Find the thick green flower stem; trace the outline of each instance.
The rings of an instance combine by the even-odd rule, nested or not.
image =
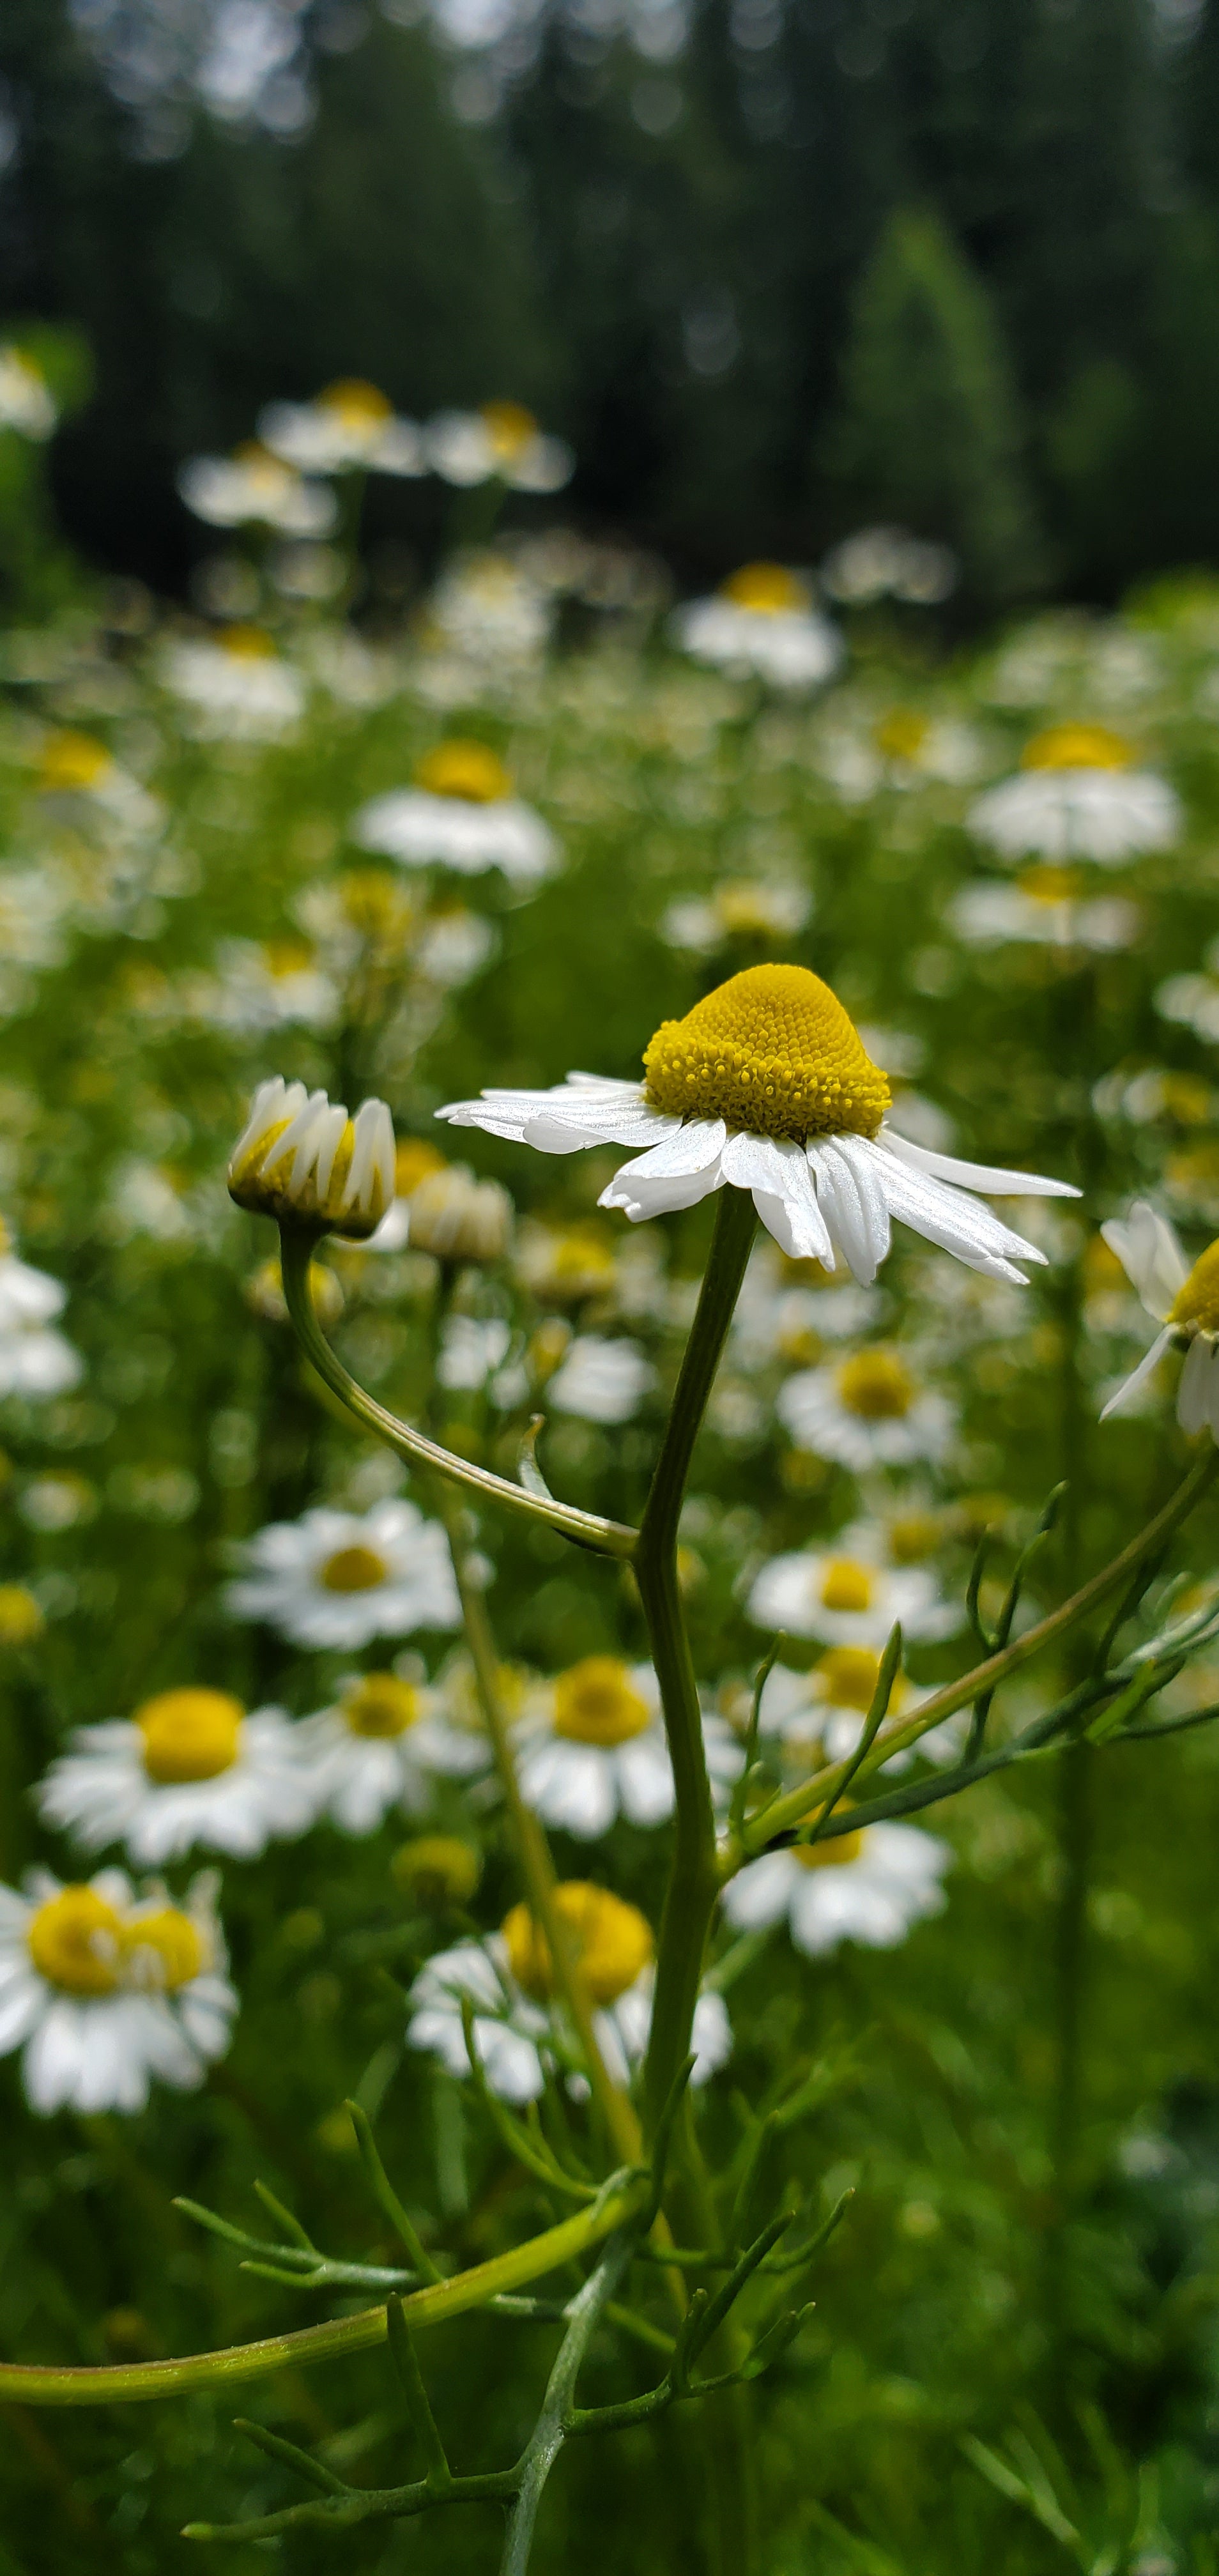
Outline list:
[[[641,1527],[634,1563],[661,1697],[675,1786],[675,1818],[672,1856],[659,1936],[654,2006],[644,2077],[644,2132],[652,2137],[687,2053],[707,1938],[718,1889],[714,1816],[704,1751],[701,1713],[681,1602],[677,1568],[678,1524],[692,1453],[743,1279],[757,1220],[747,1193],[728,1186],[720,1193],[707,1265]]]

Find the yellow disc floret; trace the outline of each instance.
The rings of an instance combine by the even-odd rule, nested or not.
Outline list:
[[[123,1961],[129,1983],[155,1991],[172,1992],[196,1979],[211,1962],[200,1927],[183,1910],[167,1905],[125,1924],[122,1935]]]
[[[554,1732],[567,1739],[606,1748],[621,1744],[644,1732],[652,1722],[652,1712],[632,1682],[627,1665],[605,1654],[586,1657],[557,1678],[554,1689]]]
[[[1107,770],[1119,770],[1129,766],[1133,757],[1132,747],[1125,739],[1104,726],[1084,723],[1065,723],[1045,729],[1027,743],[1021,756],[1021,768],[1028,770],[1057,770],[1089,768]]]
[[[384,393],[369,381],[358,379],[343,379],[330,383],[318,397],[319,407],[336,415],[345,427],[357,432],[376,429],[392,419],[394,408]]]
[[[141,1732],[143,1765],[150,1779],[163,1786],[214,1778],[237,1762],[244,1712],[236,1697],[205,1687],[187,1687],[159,1693],[136,1709],[133,1721]]]
[[[482,1865],[479,1853],[473,1846],[456,1836],[424,1835],[411,1838],[396,1851],[391,1865],[395,1881],[404,1894],[431,1911],[441,1911],[453,1905],[466,1905],[478,1886]]]
[[[512,777],[493,749],[473,739],[455,737],[438,744],[418,762],[415,773],[416,784],[430,794],[476,804],[487,804],[511,797],[513,786]]]
[[[876,723],[874,734],[876,746],[884,759],[903,764],[913,764],[917,762],[927,743],[929,728],[927,719],[914,710],[898,707],[891,710]]]
[[[865,1613],[871,1606],[876,1580],[873,1570],[857,1561],[846,1559],[831,1559],[824,1568],[818,1589],[821,1606],[830,1612],[843,1613]]]
[[[870,1710],[876,1691],[880,1669],[880,1655],[872,1648],[857,1646],[841,1646],[828,1650],[815,1668],[814,1679],[819,1696],[828,1706],[856,1710],[864,1715]]]
[[[590,1882],[562,1882],[553,1893],[556,1910],[566,1930],[591,2000],[601,2008],[611,2004],[632,1986],[653,1956],[653,1936],[645,1917],[635,1907]],[[502,1925],[510,1970],[518,1985],[539,2000],[547,2000],[555,1990],[551,1955],[544,1934],[525,1904],[513,1906]]]
[[[1085,890],[1085,880],[1080,870],[1051,864],[1033,866],[1020,872],[1017,881],[1022,894],[1037,905],[1054,906],[1078,900]]]
[[[850,1018],[827,985],[806,967],[771,963],[742,970],[696,1004],[683,1020],[663,1023],[646,1048],[644,1059],[648,1099],[669,1114],[706,1118],[721,1117],[734,1129],[803,1141],[810,1135],[849,1133],[874,1137],[891,1103],[888,1081],[867,1055]]]
[[[1201,1255],[1178,1292],[1166,1319],[1168,1323],[1206,1334],[1219,1334],[1219,1240],[1215,1240]]]
[[[370,1672],[351,1682],[344,1691],[340,1703],[340,1713],[350,1732],[362,1738],[385,1739],[399,1736],[416,1724],[422,1713],[423,1704],[418,1689],[391,1672]]]
[[[808,604],[807,589],[797,576],[785,567],[772,562],[756,561],[743,566],[726,579],[721,588],[721,594],[736,606],[757,614],[774,615],[804,610]]]
[[[48,790],[89,790],[113,765],[111,756],[105,745],[96,738],[74,730],[65,730],[53,734],[44,745],[42,756],[42,784]]]
[[[271,637],[262,629],[251,624],[235,623],[223,628],[219,640],[225,652],[235,659],[243,661],[259,661],[275,657],[275,647]]]
[[[864,1420],[901,1419],[909,1412],[917,1391],[913,1378],[897,1353],[879,1348],[857,1353],[841,1363],[836,1373],[836,1386],[839,1399],[846,1410]]]
[[[388,1580],[389,1568],[384,1559],[374,1550],[359,1542],[333,1552],[318,1567],[317,1579],[325,1590],[340,1594],[354,1594],[371,1590]]]
[[[111,1993],[117,1984],[123,1925],[117,1910],[86,1884],[69,1885],[38,1907],[28,1927],[27,1944],[34,1967],[51,1984],[76,1997],[97,1997]]]
[[[510,399],[494,399],[482,405],[480,415],[488,434],[496,462],[507,464],[515,463],[536,436],[538,426],[535,416],[524,406]]]

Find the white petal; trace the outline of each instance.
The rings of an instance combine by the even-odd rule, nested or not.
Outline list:
[[[1188,1275],[1188,1266],[1174,1229],[1147,1201],[1137,1200],[1131,1205],[1126,1220],[1110,1220],[1101,1226],[1101,1236],[1120,1260],[1146,1308],[1156,1321],[1163,1323]]]
[[[740,1929],[760,1928],[779,1921],[787,1911],[801,1870],[788,1850],[763,1855],[741,1871],[724,1889],[721,1901],[726,1918]]]
[[[1127,1401],[1148,1379],[1171,1344],[1173,1337],[1171,1328],[1165,1328],[1155,1339],[1134,1371],[1120,1385],[1104,1406],[1099,1418],[1103,1421],[1124,1407]]]
[[[1204,1336],[1197,1336],[1190,1345],[1180,1379],[1177,1404],[1178,1421],[1187,1435],[1194,1436],[1207,1425],[1209,1416],[1210,1376],[1214,1347]]]
[[[869,1285],[890,1247],[889,1211],[883,1168],[873,1145],[866,1139],[846,1135],[817,1141],[809,1150],[809,1160],[818,1173],[819,1185],[829,1184],[834,1193],[835,1225],[847,1262],[862,1285]]]
[[[728,1139],[724,1120],[716,1118],[690,1120],[678,1125],[628,1167],[633,1182],[706,1172],[720,1154],[724,1155],[725,1178],[736,1177],[727,1169],[727,1147],[748,1140]]]
[[[1081,1194],[1074,1185],[1041,1175],[982,1165],[930,1151],[896,1134],[887,1124],[882,1125],[877,1142],[912,1166],[949,1183],[992,1195],[1077,1197]]]
[[[634,1178],[639,1164],[627,1164],[620,1168],[600,1197],[598,1205],[623,1211],[633,1223],[693,1206],[724,1185],[718,1158],[709,1165],[693,1172],[678,1172],[669,1177],[644,1178],[637,1185]]]
[[[1024,1285],[1028,1282],[1010,1255],[1044,1264],[1047,1256],[1001,1223],[980,1201],[928,1175],[906,1168],[899,1159],[871,1147],[883,1169],[886,1200],[893,1216],[933,1243],[985,1275]]]

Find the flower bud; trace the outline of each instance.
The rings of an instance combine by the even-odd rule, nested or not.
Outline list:
[[[381,1100],[365,1100],[353,1121],[343,1105],[332,1105],[323,1090],[307,1094],[301,1082],[287,1084],[278,1076],[260,1086],[251,1105],[250,1118],[231,1159],[228,1176],[230,1194],[242,1207],[283,1220],[295,1218],[358,1240],[370,1237],[393,1200],[395,1187],[394,1137],[389,1110]]]
[[[443,1260],[490,1263],[502,1258],[510,1239],[513,1215],[512,1202],[506,1190],[492,1182],[478,1182],[467,1166],[447,1166],[424,1177],[411,1193],[409,1204],[409,1239],[412,1249],[424,1250]]]
[[[398,1849],[391,1864],[393,1875],[402,1893],[428,1910],[441,1913],[469,1902],[476,1890],[481,1872],[480,1854],[467,1841],[444,1835],[424,1835],[411,1838]]]

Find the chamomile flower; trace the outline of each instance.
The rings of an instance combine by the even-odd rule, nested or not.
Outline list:
[[[191,710],[191,728],[199,737],[250,741],[276,741],[294,730],[304,713],[307,693],[301,675],[276,653],[272,640],[256,627],[232,625],[216,637],[180,641],[167,647],[161,660],[161,677],[165,687]]]
[[[440,704],[462,704],[477,690],[499,693],[506,681],[538,661],[549,641],[554,619],[553,598],[506,556],[485,549],[459,555],[446,566],[428,602],[423,638],[431,653],[415,677],[421,694]]]
[[[934,1574],[925,1565],[886,1566],[883,1533],[866,1525],[846,1529],[828,1550],[790,1552],[771,1559],[756,1576],[748,1596],[747,1615],[757,1626],[848,1648],[883,1646],[896,1621],[909,1641],[939,1639],[954,1633],[962,1614],[942,1596]]]
[[[221,942],[217,951],[218,979],[209,983],[196,995],[192,1016],[243,1035],[263,1035],[290,1025],[327,1029],[339,1014],[339,993],[331,977],[320,968],[314,948],[301,939],[285,938],[260,942],[232,939]]]
[[[380,795],[358,811],[352,826],[353,837],[366,849],[387,855],[406,867],[443,866],[464,874],[476,874],[497,866],[512,883],[530,884],[551,872],[558,848],[542,818],[514,795],[512,778],[496,754],[478,741],[455,738],[435,746],[417,765],[415,786]]]
[[[361,379],[341,379],[331,384],[310,403],[275,402],[264,409],[257,422],[261,443],[276,457],[304,474],[327,475],[361,470],[414,479],[427,471],[422,439],[417,423],[395,414],[391,402],[379,388]]]
[[[431,418],[423,432],[424,454],[433,471],[453,486],[466,489],[497,479],[510,489],[537,494],[552,494],[567,485],[575,469],[575,455],[566,441],[542,431],[530,410],[511,400],[491,400],[474,412],[444,411]]]
[[[864,720],[833,703],[818,730],[814,751],[815,765],[845,805],[862,803],[885,790],[904,794],[929,782],[960,786],[974,779],[984,761],[984,748],[975,729],[952,717],[927,715],[917,709],[898,705]]]
[[[34,358],[13,343],[0,345],[0,430],[11,429],[27,439],[42,444],[52,436],[58,421],[58,409],[42,370]]]
[[[942,1910],[945,1899],[939,1882],[952,1857],[945,1843],[917,1828],[900,1823],[884,1822],[816,1842],[767,1853],[746,1867],[725,1888],[721,1902],[728,1921],[739,1930],[759,1929],[786,1920],[794,1946],[811,1956],[825,1956],[847,1939],[877,1948],[897,1947],[915,1923]]]
[[[660,935],[672,948],[705,955],[732,943],[764,945],[793,936],[806,924],[813,908],[810,890],[797,884],[751,879],[726,882],[705,898],[682,898],[670,905],[659,923]]]
[[[204,454],[190,459],[178,470],[178,492],[189,510],[208,525],[228,528],[257,523],[294,538],[316,539],[328,536],[335,526],[338,511],[334,496],[326,484],[306,479],[256,440],[239,446],[229,458]]]
[[[1024,748],[1019,773],[990,790],[977,801],[968,817],[971,830],[1007,859],[1033,853],[1052,860],[1086,859],[1114,866],[1139,853],[1170,847],[1180,835],[1183,819],[1180,801],[1171,787],[1155,773],[1136,768],[1133,745],[1104,726],[1059,723],[1036,735]]]
[[[331,1104],[323,1091],[307,1093],[304,1085],[273,1077],[256,1090],[246,1126],[233,1151],[228,1168],[228,1191],[239,1206],[281,1221],[293,1220],[363,1241],[375,1233],[394,1200],[396,1171],[393,1129],[387,1105],[375,1099],[364,1101],[353,1121],[342,1104]]]
[[[695,1005],[683,1021],[664,1023],[646,1049],[644,1084],[577,1073],[553,1089],[484,1091],[480,1099],[451,1104],[437,1115],[561,1155],[613,1142],[646,1150],[615,1174],[599,1204],[620,1208],[635,1222],[694,1204],[727,1184],[751,1192],[760,1219],[788,1256],[814,1258],[833,1270],[841,1257],[861,1284],[869,1284],[888,1251],[893,1216],[975,1269],[1024,1283],[1014,1257],[1041,1261],[1046,1256],[1001,1223],[969,1193],[1077,1195],[1068,1185],[1036,1176],[972,1165],[914,1145],[888,1127],[889,1085],[867,1055],[851,1020],[825,984],[803,966],[769,965],[744,970]]]
[[[49,732],[42,745],[39,783],[46,812],[75,825],[84,814],[128,836],[139,837],[158,831],[165,819],[165,805],[115,760],[105,744],[93,736],[69,728]]]
[[[844,606],[871,607],[887,597],[918,606],[938,605],[951,595],[959,577],[958,561],[948,546],[924,540],[897,526],[879,525],[857,531],[834,546],[821,565],[820,582],[826,594]]]
[[[59,1281],[19,1259],[10,1249],[8,1233],[0,1223],[0,1395],[15,1395],[37,1400],[59,1395],[79,1383],[84,1371],[81,1355],[55,1324],[67,1301],[67,1291]]]
[[[1190,1268],[1174,1229],[1147,1201],[1134,1201],[1125,1221],[1109,1220],[1100,1231],[1136,1289],[1146,1311],[1162,1328],[1134,1372],[1122,1383],[1103,1408],[1102,1420],[1122,1408],[1146,1383],[1169,1348],[1186,1353],[1177,1394],[1177,1417],[1182,1428],[1190,1437],[1208,1428],[1219,1441],[1219,1241],[1211,1244]]]
[[[548,1825],[589,1841],[602,1837],[620,1815],[636,1826],[649,1827],[663,1822],[673,1811],[674,1787],[655,1674],[649,1665],[630,1665],[610,1655],[592,1655],[526,1693],[517,1740],[518,1774],[523,1798]],[[730,1730],[716,1717],[704,1719],[704,1737],[709,1769],[719,1787],[731,1781],[739,1767],[739,1750]]]
[[[419,1814],[430,1804],[435,1775],[467,1778],[485,1766],[485,1747],[473,1735],[445,1723],[440,1696],[425,1685],[395,1672],[375,1671],[346,1678],[334,1702],[293,1729],[296,1756],[306,1772],[315,1816],[327,1815],[342,1831],[357,1837],[375,1832],[392,1807]]]
[[[271,1839],[296,1837],[313,1819],[313,1794],[297,1762],[295,1729],[280,1709],[266,1707],[247,1715],[240,1700],[207,1687],[187,1687],[161,1692],[137,1708],[130,1720],[107,1721],[74,1731],[67,1752],[55,1761],[35,1794],[41,1819],[91,1851],[122,1843],[135,1863],[157,1866],[200,1844],[244,1858],[256,1856]]]
[[[944,1458],[956,1426],[953,1408],[942,1395],[923,1386],[905,1359],[897,1350],[876,1346],[854,1353],[833,1364],[799,1372],[780,1387],[775,1408],[780,1421],[797,1446],[861,1474],[874,1467],[897,1467]]]
[[[537,2099],[546,2085],[544,2051],[549,2032],[549,2015],[520,1990],[511,1974],[503,1935],[492,1935],[485,1941],[467,1939],[432,1957],[414,1980],[408,1999],[407,2044],[436,2057],[449,2074],[461,2079],[471,2072],[463,2013],[465,2002],[472,2008],[471,2034],[479,2067],[490,2090],[499,2098],[518,2105]]]
[[[694,600],[675,611],[671,623],[674,639],[689,656],[722,668],[739,677],[756,676],[781,689],[798,690],[817,686],[832,676],[841,663],[843,647],[836,628],[812,606],[808,587],[798,576],[780,565],[759,562],[744,566],[726,580],[716,595]]]
[[[401,1636],[419,1629],[448,1631],[460,1626],[461,1613],[447,1540],[439,1524],[428,1521],[410,1501],[388,1498],[362,1516],[321,1505],[306,1512],[299,1521],[266,1526],[241,1551],[245,1572],[225,1589],[225,1605],[232,1617],[263,1621],[297,1645],[351,1652],[382,1636]]]
[[[881,1654],[874,1646],[837,1645],[829,1647],[809,1672],[797,1672],[777,1663],[765,1680],[759,1710],[759,1735],[778,1747],[787,1764],[806,1776],[823,1762],[843,1760],[856,1750],[880,1680]],[[960,1747],[960,1722],[950,1718],[918,1740],[918,1754],[935,1762],[954,1759]],[[888,1699],[887,1714],[909,1716],[923,1697],[900,1672],[895,1676]],[[880,1767],[889,1772],[909,1767],[915,1754],[903,1748]]]
[[[622,1424],[633,1417],[656,1383],[656,1371],[636,1341],[590,1333],[577,1336],[569,1345],[561,1364],[546,1388],[547,1405],[560,1412],[607,1426]]]
[[[123,1872],[106,1869],[85,1884],[62,1884],[44,1870],[31,1873],[24,1893],[0,1887],[0,2054],[23,2049],[22,2076],[29,2105],[42,2116],[67,2108],[85,2114],[111,2110],[133,2113],[144,2109],[153,2080],[183,2091],[201,2083],[208,2063],[225,2054],[239,2000],[225,1973],[227,1962],[214,1902],[215,1878],[210,1872],[195,1879],[182,1906],[154,1883],[137,1896]]]
[[[1049,863],[1024,869],[1013,884],[980,879],[961,888],[950,905],[949,918],[958,936],[972,946],[990,947],[1015,942],[1046,946],[1064,951],[1115,952],[1132,945],[1140,930],[1140,916],[1136,906],[1120,897],[1090,897],[1080,870]]]

